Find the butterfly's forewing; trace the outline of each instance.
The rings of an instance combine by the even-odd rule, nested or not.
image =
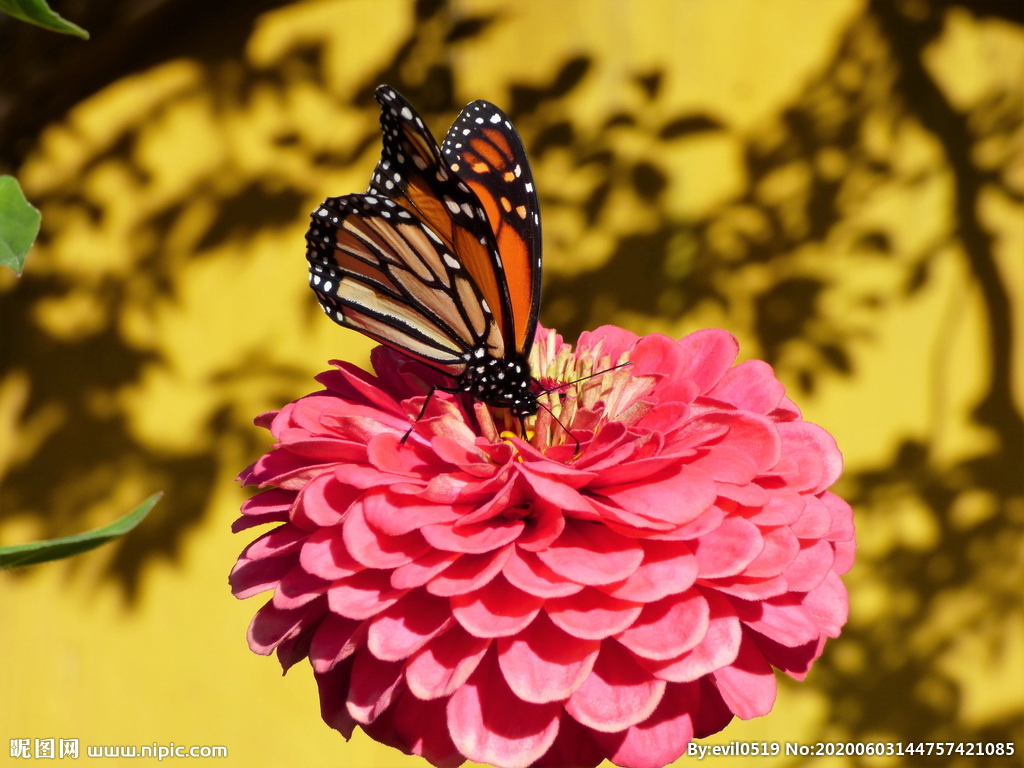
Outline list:
[[[512,336],[517,350],[528,352],[532,344],[538,318],[541,278],[541,239],[539,205],[526,153],[519,135],[505,114],[493,104],[480,100],[467,105],[449,131],[441,149],[449,166],[474,192],[484,208],[498,248],[512,312]]]
[[[486,335],[486,346],[490,355],[501,358],[509,351],[507,343],[511,341],[512,315],[508,288],[501,274],[501,262],[487,216],[477,197],[464,181],[451,174],[436,144],[418,113],[398,92],[387,86],[380,86],[375,95],[382,108],[380,121],[384,137],[382,154],[372,177],[367,194],[389,197],[412,212],[440,236],[453,255],[465,268],[479,291],[485,311],[494,317],[495,327]]]

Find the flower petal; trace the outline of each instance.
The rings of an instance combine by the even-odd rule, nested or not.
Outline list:
[[[497,644],[499,665],[512,691],[523,701],[538,703],[564,700],[583,684],[590,673],[597,658],[600,642],[578,639],[557,628],[543,612],[526,629],[513,637],[498,639]]]
[[[364,565],[356,561],[349,553],[344,542],[341,526],[334,526],[319,529],[307,538],[300,552],[299,564],[308,572],[323,579],[332,580],[348,577],[364,569]]]
[[[830,542],[823,540],[819,540],[815,542],[804,542],[796,557],[783,574],[787,581],[791,591],[798,592],[808,592],[817,587],[831,570],[835,559],[834,549]]]
[[[854,561],[856,549],[856,544],[854,540],[848,541],[837,541],[832,543],[834,548],[835,556],[833,567],[834,572],[838,574],[845,574],[852,568]]]
[[[239,599],[244,599],[277,586],[283,576],[298,563],[298,557],[294,554],[252,561],[241,559],[237,561],[230,572],[228,580],[234,596]]]
[[[610,596],[594,588],[588,587],[576,594],[565,597],[549,599],[544,604],[545,611],[557,626],[572,635],[581,639],[602,639],[621,632],[633,623],[642,610],[642,604],[618,599]]]
[[[631,626],[618,635],[616,639],[636,655],[655,660],[673,659],[694,647],[703,639],[708,629],[709,617],[708,603],[699,591],[693,588],[645,605],[639,617]]]
[[[319,675],[327,673],[340,662],[350,657],[365,642],[368,626],[366,622],[346,618],[333,613],[328,613],[315,632],[311,643],[309,657],[315,673]]]
[[[522,520],[504,519],[499,522],[492,520],[470,525],[456,526],[448,524],[425,525],[421,530],[422,535],[431,546],[447,551],[477,554],[488,552],[498,549],[515,540],[526,526]]]
[[[335,581],[327,593],[330,607],[333,612],[354,619],[365,619],[380,613],[402,597],[407,591],[391,588],[389,573],[385,571],[367,569],[346,578]]]
[[[336,525],[342,520],[349,507],[363,493],[360,489],[340,483],[335,478],[332,472],[323,472],[309,482],[298,495],[293,517],[297,523],[310,529]]]
[[[403,662],[382,661],[378,659],[364,647],[355,654],[352,669],[351,679],[346,703],[349,714],[359,723],[365,725],[373,722],[385,710],[389,707],[402,681]]]
[[[767,714],[772,709],[777,693],[776,681],[770,665],[758,649],[754,641],[744,633],[738,656],[731,664],[712,673],[716,684],[725,703],[733,713],[742,719],[749,719]]]
[[[620,733],[595,733],[594,737],[614,764],[626,768],[659,768],[673,762],[684,755],[693,736],[693,721],[701,706],[700,685],[695,683],[668,685],[657,707],[648,719]]]
[[[803,495],[781,488],[772,491],[766,504],[761,505],[760,509],[754,510],[744,510],[743,515],[752,522],[760,526],[768,527],[792,524],[798,520],[802,514],[806,505]]]
[[[435,638],[412,656],[406,665],[405,672],[407,684],[414,695],[423,700],[448,697],[466,681],[477,667],[491,643],[491,639],[474,637],[456,624],[450,630]]]
[[[561,535],[548,549],[537,553],[537,557],[554,572],[580,584],[593,585],[605,585],[625,579],[635,572],[644,557],[644,550],[637,541],[613,532],[603,525],[583,520],[569,519]]]
[[[373,619],[369,624],[367,646],[376,658],[385,661],[398,661],[407,658],[436,636],[450,628],[454,623],[447,600],[435,597],[421,589],[409,594]]]
[[[844,500],[832,493],[826,492],[819,497],[829,512],[833,523],[824,537],[831,541],[853,541],[855,532],[853,521],[853,512],[851,506]]]
[[[521,550],[516,546],[505,565],[502,572],[511,584],[530,594],[543,598],[561,597],[577,593],[583,589],[582,585],[568,580],[553,571],[531,552]]]
[[[811,665],[820,655],[823,649],[826,636],[822,635],[818,638],[800,646],[788,647],[749,629],[746,630],[769,662],[774,666],[796,680],[803,680],[810,669]]]
[[[564,703],[565,709],[575,720],[595,730],[605,732],[617,732],[646,720],[656,708],[664,692],[666,685],[665,681],[656,679],[639,665],[631,653],[613,639],[602,641],[600,653],[589,677]]]
[[[276,607],[272,601],[268,601],[256,614],[249,626],[247,638],[250,649],[255,653],[262,655],[269,655],[284,641],[297,635],[302,629],[304,624],[310,621],[312,617],[321,615],[324,607],[319,602],[312,605],[290,610],[283,610]]]
[[[377,531],[392,536],[401,536],[421,528],[425,525],[441,523],[453,523],[469,510],[468,505],[460,505],[425,503],[419,498],[392,492],[390,489],[379,489],[363,494],[362,503],[367,523]]]
[[[443,700],[422,701],[407,690],[402,693],[395,704],[394,713],[394,728],[410,753],[423,757],[433,765],[442,768],[455,768],[466,761],[450,738],[447,723],[447,701]]]
[[[749,602],[735,598],[731,600],[741,621],[758,632],[788,647],[795,647],[817,639],[819,632],[816,624],[801,603],[804,596],[793,593],[757,602]]]
[[[471,760],[508,768],[526,768],[543,755],[553,743],[557,734],[561,708],[557,703],[535,704],[524,702],[514,695],[501,673],[495,654],[489,654],[465,684],[451,696],[447,708],[449,730],[453,741],[461,753]]]
[[[830,572],[818,587],[807,593],[802,604],[806,611],[823,633],[831,637],[838,637],[843,626],[847,621],[849,609],[849,598],[846,588],[835,572]]]
[[[273,599],[275,606],[283,610],[297,608],[309,603],[317,597],[327,591],[331,582],[310,574],[297,565],[289,571],[281,580],[277,587]]]
[[[674,593],[682,592],[689,588],[695,580],[698,572],[698,566],[696,558],[687,544],[681,541],[656,541],[649,540],[640,542],[644,551],[644,559],[638,569],[622,583],[610,585],[602,590],[614,597],[637,602],[650,603]]]
[[[430,546],[417,530],[400,536],[391,536],[378,532],[368,525],[364,512],[363,501],[357,501],[349,509],[342,526],[343,535],[346,547],[353,558],[370,568],[381,569],[393,569],[411,562],[429,550]]]
[[[727,434],[712,445],[704,446],[707,450],[704,455],[692,461],[689,466],[700,468],[716,481],[738,485],[750,483],[757,475],[775,466],[781,456],[782,444],[775,424],[765,417],[743,412],[710,412],[698,416],[686,425],[686,429],[707,429],[712,432],[721,424],[728,428]],[[707,427],[696,427],[698,423]]]
[[[733,662],[738,654],[742,638],[741,624],[731,603],[725,598],[706,588],[702,593],[709,605],[709,619],[707,629],[702,639],[693,649],[676,659],[665,662],[654,662],[639,658],[640,663],[657,677],[673,682],[689,682],[700,678]]]
[[[831,514],[825,504],[815,496],[804,496],[805,505],[804,510],[800,517],[790,528],[797,537],[803,539],[817,539],[826,535],[832,524]]]
[[[703,329],[688,335],[679,340],[678,346],[682,354],[682,368],[671,378],[692,380],[698,385],[702,393],[710,391],[722,378],[732,365],[739,351],[739,345],[735,337],[727,332],[719,329]]]
[[[321,717],[328,726],[336,730],[344,736],[346,740],[350,739],[356,722],[347,711],[345,697],[349,688],[352,664],[350,659],[325,673],[315,675],[319,693]]]
[[[662,520],[682,525],[693,520],[714,503],[717,493],[714,482],[702,471],[685,465],[666,470],[644,480],[600,489],[599,500],[606,499],[614,505],[633,513],[655,520]]]
[[[708,393],[709,397],[734,405],[740,409],[752,411],[759,414],[767,415],[778,406],[785,394],[785,388],[775,377],[773,369],[768,363],[758,360],[747,360],[729,369],[718,383]]]
[[[832,436],[817,424],[801,421],[777,423],[777,427],[783,442],[783,454],[796,462],[796,469],[782,474],[787,486],[794,490],[817,494],[829,488],[838,478],[842,471],[842,456]]]
[[[409,589],[421,586],[425,584],[438,574],[442,572],[463,555],[456,553],[432,549],[415,560],[394,570],[391,575],[391,585],[397,589]]]
[[[693,541],[691,545],[694,549],[698,564],[700,578],[715,578],[735,575],[741,573],[764,550],[764,542],[758,527],[742,518],[732,517],[725,520],[718,528]]]
[[[533,620],[544,603],[543,599],[527,593],[511,585],[503,576],[499,575],[485,586],[475,592],[450,598],[453,615],[465,629],[475,636],[493,638],[513,635],[525,629]]]
[[[711,676],[706,676],[697,681],[700,688],[700,707],[693,719],[694,738],[705,738],[718,732],[725,728],[735,716],[726,704],[721,695]]]
[[[552,745],[544,755],[533,764],[532,768],[596,768],[605,760],[605,752],[596,745],[594,738],[594,732],[577,722],[563,710],[560,717],[557,737]]]
[[[751,601],[763,600],[782,595],[789,592],[789,587],[784,575],[771,578],[749,578],[741,575],[720,579],[710,580],[704,583],[723,594]]]
[[[427,583],[427,591],[434,595],[443,596],[461,595],[477,590],[491,581],[502,569],[515,546],[510,544],[495,552],[476,555],[462,555],[455,563]]]
[[[752,578],[771,578],[781,574],[794,563],[800,553],[801,547],[800,542],[790,528],[785,526],[767,529],[761,528],[761,533],[764,543],[764,548],[760,555],[744,569],[743,575]]]

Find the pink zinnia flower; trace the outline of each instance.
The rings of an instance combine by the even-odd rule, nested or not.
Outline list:
[[[242,482],[268,488],[244,503],[235,531],[266,523],[278,524],[244,550],[229,579],[238,598],[274,590],[249,627],[249,645],[257,654],[276,652],[285,669],[308,656],[318,682],[323,719],[347,738],[357,724],[373,738],[446,767],[468,759],[505,768],[596,765],[604,759],[633,768],[661,767],[683,755],[690,740],[720,731],[734,716],[746,719],[769,713],[777,694],[773,666],[799,680],[847,620],[847,593],[838,576],[851,567],[855,548],[851,507],[827,490],[841,473],[841,455],[829,433],[802,418],[767,364],[753,360],[734,366],[738,342],[723,330],[703,330],[679,340],[605,327],[582,335],[575,352],[551,331],[539,331],[531,362],[545,389],[630,360],[633,364],[541,397],[579,441],[580,448],[542,408],[528,441],[515,436],[483,404],[438,392],[403,446],[402,440],[437,374],[382,346],[371,355],[376,378],[343,361],[317,378],[325,388],[258,419],[279,443],[241,475]]]

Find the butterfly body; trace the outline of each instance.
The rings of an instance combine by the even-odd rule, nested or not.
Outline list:
[[[337,323],[359,331],[426,364],[454,380],[449,392],[465,392],[489,406],[508,409],[519,418],[535,414],[538,408],[528,358],[537,324],[541,268],[539,207],[522,141],[505,115],[496,106],[479,100],[465,107],[440,149],[411,105],[390,87],[380,86],[375,95],[382,108],[383,150],[366,193],[327,198],[312,214],[306,237],[311,286],[325,312]]]

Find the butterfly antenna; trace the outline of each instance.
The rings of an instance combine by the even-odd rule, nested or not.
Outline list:
[[[552,393],[564,388],[578,383],[633,364],[633,361],[627,361],[569,382],[565,382],[555,387],[541,391],[537,396],[539,396]]]
[[[548,406],[538,401],[537,405],[547,411],[558,425],[568,434],[575,444],[575,448],[573,458],[579,455],[581,449],[581,445],[579,441],[564,424],[554,413]]]

